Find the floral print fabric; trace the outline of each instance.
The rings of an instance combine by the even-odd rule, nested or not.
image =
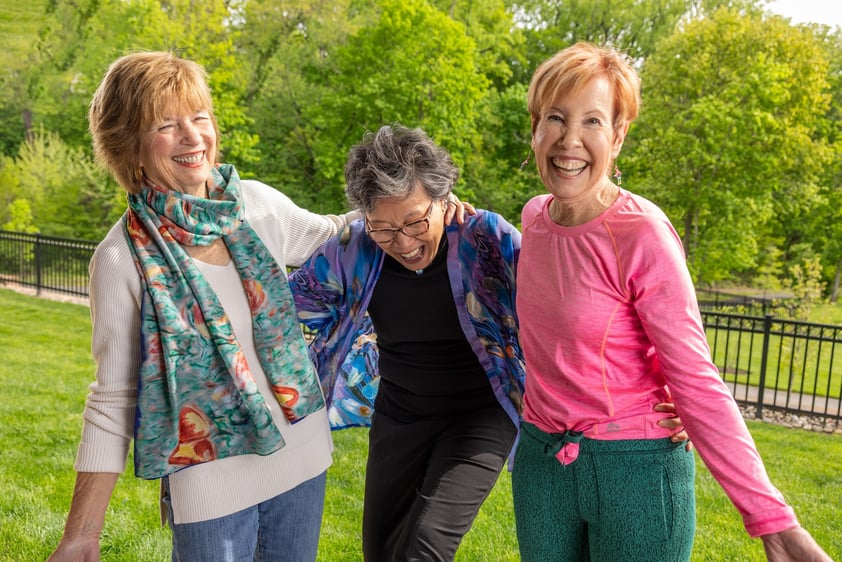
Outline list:
[[[370,424],[378,384],[376,336],[366,311],[382,267],[384,252],[364,233],[364,220],[358,220],[325,244],[299,269],[290,274],[290,284],[300,319],[312,336],[310,350],[329,404],[329,418],[333,429]],[[525,371],[518,335],[518,325],[515,310],[515,274],[520,245],[520,233],[499,215],[480,210],[476,215],[466,217],[465,224],[447,226],[448,246],[447,267],[459,319],[466,336],[485,371],[497,399],[515,424],[519,425]]]
[[[245,219],[239,177],[233,166],[220,164],[213,172],[207,200],[146,184],[140,193],[129,195],[129,209],[124,217],[125,231],[142,280],[141,335],[142,344],[135,429],[135,474],[143,478],[158,478],[190,465],[241,454],[269,454],[284,446],[283,439],[257,386],[225,312],[215,294],[182,245],[207,245],[222,238],[240,275],[253,319],[253,334],[260,364],[285,415],[293,423],[324,406],[324,399],[299,326],[286,274]]]

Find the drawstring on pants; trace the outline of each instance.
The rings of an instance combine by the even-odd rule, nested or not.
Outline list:
[[[570,464],[578,457],[579,443],[583,437],[583,432],[569,430],[562,433],[548,433],[544,432],[533,425],[524,423],[523,428],[527,434],[544,444],[544,454],[550,457],[555,457],[561,464],[566,465]]]

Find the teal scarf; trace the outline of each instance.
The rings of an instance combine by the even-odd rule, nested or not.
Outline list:
[[[321,390],[300,329],[284,269],[279,265],[244,217],[240,180],[233,165],[220,165],[212,171],[208,200],[146,184],[140,193],[129,195],[129,208],[124,217],[125,230],[143,285],[141,312],[141,354],[135,434],[135,474],[143,478],[158,478],[190,465],[248,453],[267,455],[281,448],[285,443],[257,386],[225,312],[216,295],[181,245],[207,245],[222,237],[242,281],[252,315],[254,339],[259,361],[287,418],[293,423],[324,406]]]

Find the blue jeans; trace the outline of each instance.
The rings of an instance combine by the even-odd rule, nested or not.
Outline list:
[[[315,561],[325,498],[326,472],[287,492],[254,506],[230,515],[202,522],[173,525],[171,505],[169,516],[173,544],[172,562],[253,562],[285,561],[296,562]]]

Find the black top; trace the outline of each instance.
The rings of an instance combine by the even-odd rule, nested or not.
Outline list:
[[[375,404],[375,410],[398,420],[408,420],[419,416],[455,414],[497,405],[487,376],[461,329],[451,290],[446,261],[448,244],[445,235],[432,264],[419,273],[407,269],[387,254],[368,308],[377,337],[381,380]]]

